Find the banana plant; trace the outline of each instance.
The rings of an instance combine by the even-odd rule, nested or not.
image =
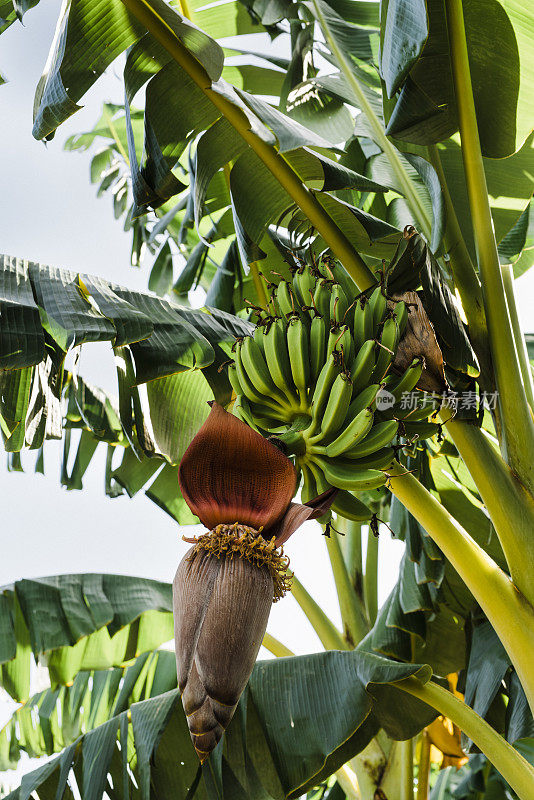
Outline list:
[[[456,0],[446,4],[409,0],[374,3],[230,3],[223,9],[148,0],[114,0],[104,9],[82,0],[72,0],[61,11],[56,38],[36,95],[34,136],[49,139],[105,68],[126,49],[124,109],[108,106],[94,131],[68,144],[85,147],[97,136],[109,142],[92,164],[102,192],[113,189],[115,214],[127,213],[137,260],[144,244],[159,250],[148,287],[160,295],[130,292],[100,279],[3,256],[1,310],[12,323],[0,334],[2,431],[12,468],[19,468],[22,448],[41,450],[47,438],[64,438],[67,457],[73,428],[81,429],[75,466],[62,480],[77,489],[98,442],[108,443],[107,491],[135,493],[152,481],[146,494],[181,523],[193,522],[194,498],[179,494],[177,465],[208,412],[198,411],[198,395],[227,407],[260,437],[269,438],[294,462],[304,501],[333,490],[333,517],[322,518],[344,624],[340,632],[296,578],[291,589],[328,651],[308,663],[295,657],[256,667],[222,743],[200,770],[191,760],[179,777],[169,760],[169,749],[191,753],[175,690],[114,714],[110,700],[105,724],[71,742],[61,756],[24,780],[18,794],[63,795],[71,768],[82,795],[179,792],[184,797],[298,797],[309,790],[319,796],[414,798],[414,737],[440,713],[486,755],[482,773],[471,757],[465,784],[496,792],[495,785],[527,799],[534,789],[528,744],[508,745],[532,734],[534,617],[529,539],[534,517],[532,374],[515,307],[512,273],[527,269],[532,257],[528,170],[532,141],[527,124],[532,94],[526,53],[532,21],[518,2],[484,3],[484,29],[478,4]],[[118,404],[62,366],[67,352],[93,340],[112,343],[118,372]],[[290,32],[292,50],[285,62],[272,55],[248,69],[230,62],[216,38],[255,31]],[[380,519],[407,542],[399,583],[382,609],[376,603],[376,535]],[[430,728],[416,740],[417,800],[428,796]],[[175,302],[202,279],[209,308],[196,312]],[[429,678],[460,672],[460,695]],[[7,27],[29,4],[7,3],[1,13]],[[433,790],[443,795],[450,785],[449,772]],[[289,648],[270,641],[275,655],[290,656]],[[145,87],[144,110],[130,107]],[[333,64],[335,72],[321,72],[319,56]],[[366,565],[362,565],[362,531],[367,534]],[[132,780],[128,768],[137,758],[140,773]],[[306,684],[306,674],[315,674],[318,688]],[[312,723],[323,732],[316,748]],[[413,408],[404,405],[406,394],[416,395]],[[69,645],[87,633],[75,628]],[[276,692],[286,684],[293,700]],[[461,408],[450,412],[451,394]]]

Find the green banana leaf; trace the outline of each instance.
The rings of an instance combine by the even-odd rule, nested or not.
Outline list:
[[[419,665],[403,665],[366,653],[333,652],[257,663],[224,740],[201,770],[192,747],[178,691],[172,690],[133,704],[93,730],[83,733],[58,757],[24,777],[22,786],[8,797],[15,800],[36,791],[38,797],[62,796],[71,765],[82,796],[99,800],[110,787],[115,798],[138,797],[210,798],[272,798],[278,800],[300,796],[323,780],[367,744],[381,726],[392,737],[409,738],[435,717],[435,711],[390,684],[414,674],[424,683],[430,679],[430,668]],[[101,683],[107,695],[101,702],[109,705],[111,678],[107,676]],[[397,720],[392,710],[400,702],[403,708],[402,720]],[[342,713],[332,715],[333,704]]]
[[[69,683],[79,671],[121,666],[140,653],[148,651],[172,638],[172,595],[170,585],[152,580],[127,576],[88,573],[21,580],[0,589],[0,656],[2,685],[18,703],[26,701],[29,696],[32,658],[45,659],[52,685]]]
[[[388,135],[420,145],[433,144],[453,136],[458,127],[450,60],[445,7],[439,0],[397,0],[389,0],[382,8],[382,47],[381,68],[389,99],[398,93],[393,104],[387,103]],[[466,32],[478,125],[483,155],[492,158],[504,158],[518,151],[530,134],[533,109],[534,72],[530,50],[534,25],[521,0],[467,0],[463,4]]]

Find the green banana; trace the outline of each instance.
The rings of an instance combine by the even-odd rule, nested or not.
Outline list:
[[[362,295],[360,299],[356,302],[354,316],[353,335],[356,352],[360,349],[366,341],[375,339],[375,335],[373,323],[373,313],[366,295]]]
[[[331,292],[329,314],[332,321],[339,325],[343,325],[345,316],[348,310],[349,304],[345,293],[340,284],[334,284]]]
[[[373,512],[366,505],[347,490],[340,490],[337,494],[331,507],[335,513],[347,519],[355,521],[365,521],[371,519]]]
[[[307,396],[307,388],[309,384],[310,370],[309,336],[307,328],[300,318],[296,317],[292,317],[289,321],[286,333],[287,345],[293,381],[301,398],[301,402],[305,400]]]
[[[310,306],[312,303],[312,298],[316,282],[316,278],[312,273],[310,267],[307,265],[298,269],[293,276],[293,286],[294,292],[301,306]]]
[[[242,386],[239,381],[237,374],[237,368],[235,362],[231,362],[228,366],[228,378],[233,390],[237,396],[243,395],[244,393]]]
[[[313,477],[314,483],[318,494],[322,494],[332,488],[332,485],[328,483],[322,471],[317,464],[312,461],[307,461],[306,465]]]
[[[379,328],[381,324],[387,309],[387,300],[385,296],[382,292],[382,287],[378,285],[371,295],[369,301],[369,307],[372,313],[373,335],[375,337],[377,336]]]
[[[350,329],[346,326],[340,327],[336,325],[332,325],[329,335],[327,345],[327,353],[332,353],[336,351],[342,353],[342,357],[344,367],[351,363],[354,356],[354,349],[353,339],[350,333]]]
[[[395,305],[394,312],[397,320],[399,331],[399,340],[404,333],[407,324],[408,318],[408,309],[406,305],[402,300]]]
[[[254,402],[271,406],[275,409],[280,407],[275,400],[271,398],[270,393],[266,395],[262,394],[252,383],[244,367],[242,359],[242,342],[238,341],[235,350],[236,357],[235,362],[237,379],[244,395],[250,400]]]
[[[441,426],[437,423],[423,422],[415,422],[411,423],[407,422],[402,422],[399,432],[402,435],[411,438],[416,435],[417,435],[419,439],[423,439],[430,438],[435,435],[440,431]]]
[[[276,292],[276,300],[282,316],[287,318],[293,314],[297,314],[299,309],[292,292],[289,283],[283,279],[278,285]]]
[[[262,394],[268,397],[274,398],[277,402],[284,404],[284,399],[277,389],[272,379],[270,374],[262,352],[256,341],[251,337],[245,337],[240,351],[240,356],[247,374],[254,387]]]
[[[375,366],[375,350],[376,344],[374,340],[367,340],[360,348],[352,365],[350,373],[353,384],[353,393],[360,392],[369,382],[370,378]]]
[[[391,464],[395,458],[395,451],[393,447],[385,447],[365,457],[357,459],[351,460],[355,470],[370,469],[384,470],[391,466]]]
[[[328,325],[330,318],[331,282],[325,279],[318,279],[313,296],[313,303],[319,315],[323,317]]]
[[[265,327],[258,325],[255,329],[253,333],[253,338],[256,343],[264,356],[265,352]]]
[[[319,456],[314,456],[314,460],[323,472],[327,482],[337,488],[358,491],[369,490],[380,487],[386,483],[387,477],[384,473],[376,469],[365,469],[359,470],[355,469],[353,461],[345,461],[339,458],[330,460]]]
[[[363,410],[368,407],[372,407],[375,402],[376,396],[380,388],[380,384],[371,384],[359,393],[350,404],[345,422],[348,425],[350,421],[356,417]]]
[[[250,410],[247,399],[242,395],[238,395],[232,407],[232,414],[239,419],[244,422],[250,427],[257,432],[260,432],[258,422]]]
[[[326,324],[323,317],[316,315],[312,321],[310,331],[310,375],[312,384],[316,381],[322,367],[325,362],[326,350]]]
[[[281,409],[275,411],[272,407],[251,401],[248,401],[249,408],[254,417],[263,428],[272,431],[286,431],[287,425],[291,418],[292,413],[288,408],[285,412]]]
[[[424,361],[420,356],[412,361],[411,365],[406,370],[402,376],[398,379],[391,375],[391,381],[388,381],[387,388],[394,396],[397,402],[401,399],[403,393],[413,391],[420,379],[424,366]]]
[[[421,406],[417,405],[415,409],[406,409],[399,412],[395,411],[395,415],[404,422],[413,423],[427,420],[431,415],[435,413],[437,409],[431,404],[426,404],[426,403]]]
[[[283,320],[277,319],[271,325],[264,338],[266,364],[272,379],[276,386],[283,391],[286,396],[291,400],[296,399],[295,395],[290,362],[287,346],[286,331],[286,325]]]
[[[342,372],[335,379],[332,386],[321,423],[320,433],[310,440],[310,444],[316,440],[323,440],[333,435],[338,431],[346,417],[352,395],[352,384],[348,376]]]
[[[329,398],[331,388],[336,378],[341,372],[334,355],[330,354],[320,373],[316,383],[312,398],[311,408],[312,418],[312,423],[308,431],[308,439],[315,430],[320,422]]]
[[[301,491],[301,499],[303,503],[306,503],[318,496],[320,493],[317,488],[313,474],[306,463],[301,463],[300,465],[302,470],[303,484]]]
[[[366,408],[355,417],[334,441],[324,447],[325,454],[329,457],[335,457],[343,454],[349,449],[362,440],[370,430],[373,424],[374,414],[371,409]]]
[[[397,420],[389,420],[374,425],[366,436],[356,444],[342,454],[347,458],[362,458],[375,452],[390,444],[396,435],[398,428],[398,424]]]
[[[371,377],[374,382],[382,380],[386,372],[395,356],[398,342],[398,326],[397,321],[394,317],[390,317],[385,322],[383,328],[376,360],[376,365]]]

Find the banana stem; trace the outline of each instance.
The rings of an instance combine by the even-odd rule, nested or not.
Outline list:
[[[419,758],[417,780],[417,789],[416,800],[428,800],[429,781],[430,771],[430,749],[431,745],[429,735],[426,730],[422,731],[421,738],[420,756]]]
[[[476,744],[515,791],[521,800],[530,800],[534,795],[534,768],[483,719],[468,706],[444,688],[432,682],[423,685],[417,678],[411,677],[394,684],[400,689],[421,700],[451,720]]]
[[[107,107],[107,105],[104,105],[104,115],[110,131],[115,142],[118,150],[125,162],[128,167],[130,166],[130,162],[128,154],[123,145],[119,137],[115,126],[112,119],[112,116]]]
[[[534,389],[532,373],[528,356],[525,339],[522,332],[516,303],[514,287],[513,270],[512,265],[508,264],[501,267],[506,300],[510,319],[525,392],[530,408],[534,413]]]
[[[439,416],[446,423],[446,427],[464,462],[479,492],[489,514],[502,547],[513,582],[530,604],[534,607],[534,586],[531,578],[534,573],[534,550],[532,546],[532,532],[534,528],[534,498],[523,486],[481,429],[471,424],[453,419],[447,420],[445,413]]]
[[[534,650],[534,609],[517,589],[510,579],[424,486],[397,462],[389,471],[391,490],[420,523],[440,548],[474,596],[494,628],[515,667],[530,705],[534,710],[534,668],[531,655]]]
[[[346,630],[346,635],[353,647],[368,633],[368,628],[364,618],[362,606],[352,585],[342,553],[337,532],[331,529],[330,534],[326,539],[327,548],[333,573],[343,622]]]
[[[366,562],[364,580],[364,594],[367,614],[371,627],[375,623],[378,611],[377,577],[378,565],[378,552],[379,542],[369,526],[367,540]]]
[[[534,424],[526,398],[518,362],[508,313],[489,202],[479,137],[470,71],[462,4],[462,0],[447,0],[446,7],[452,69],[458,113],[463,161],[476,246],[492,355],[502,417],[502,427],[507,459],[514,470],[530,491],[534,491],[534,466],[532,455],[534,448]]]
[[[210,79],[200,62],[190,53],[167,23],[160,17],[147,0],[121,0],[127,9],[137,18],[191,78],[261,160],[309,220],[353,279],[361,291],[375,284],[376,280],[364,261],[313,194],[304,184],[289,164],[275,148],[262,140],[251,130],[249,121],[240,109],[220,94],[213,90]]]
[[[354,772],[348,765],[345,765],[338,770],[337,770],[335,774],[338,782],[348,800],[362,800],[362,796],[360,790],[357,778]]]
[[[432,145],[427,148],[429,160],[435,170],[441,185],[445,208],[446,224],[444,239],[444,244],[449,256],[455,284],[458,290],[469,327],[470,338],[478,358],[485,380],[492,384],[492,370],[488,347],[488,335],[481,284],[463,237],[454,205],[451,198],[437,145]]]
[[[412,214],[424,236],[430,241],[431,229],[431,223],[410,177],[404,167],[398,152],[386,136],[382,123],[377,117],[349,63],[342,50],[337,43],[335,36],[330,29],[317,0],[312,0],[315,14],[327,43],[338,65],[354,95],[356,105],[363,113],[371,126],[375,140],[387,157],[394,172],[401,190],[408,204]]]
[[[327,650],[346,650],[351,649],[337,628],[307,591],[297,578],[293,575],[291,588],[292,594],[311,624],[326,651]]]
[[[249,265],[256,293],[258,298],[259,304],[264,310],[267,310],[268,301],[264,282],[259,270],[258,264],[254,261]]]
[[[277,657],[290,657],[296,654],[273,636],[266,631],[262,643],[267,650]]]
[[[362,523],[355,521],[346,519],[338,514],[337,518],[336,525],[344,535],[343,542],[343,553],[346,566],[350,580],[359,599],[363,598],[362,533],[361,535]]]

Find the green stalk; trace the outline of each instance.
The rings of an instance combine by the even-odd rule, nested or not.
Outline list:
[[[509,463],[530,491],[534,491],[534,466],[532,455],[534,448],[534,425],[523,386],[510,323],[494,232],[480,145],[472,87],[462,5],[462,0],[449,0],[446,4],[452,70],[455,88],[464,167],[481,280],[492,355],[500,404],[504,442]]]
[[[501,267],[503,282],[509,315],[511,324],[525,392],[531,411],[534,411],[534,388],[532,374],[525,339],[522,332],[516,303],[514,287],[513,270],[512,265],[508,264]]]
[[[488,350],[488,335],[481,284],[463,237],[458,220],[455,208],[451,198],[437,145],[427,146],[429,160],[436,172],[441,186],[444,201],[446,222],[444,237],[444,244],[449,256],[455,284],[458,290],[469,327],[470,338],[478,358],[485,380],[491,385],[492,371],[491,362]]]
[[[476,744],[515,791],[521,800],[531,800],[534,795],[534,768],[484,720],[474,711],[450,692],[435,683],[430,682],[424,685],[413,676],[394,684],[400,689],[421,700],[451,720]]]
[[[351,649],[337,628],[328,617],[295,576],[293,576],[291,588],[292,594],[311,624],[323,646],[326,650],[346,650]]]
[[[346,636],[354,647],[369,631],[362,612],[362,606],[351,582],[339,543],[339,537],[336,531],[331,528],[330,535],[326,539],[327,547],[336,587],[341,614],[346,631]]]
[[[270,652],[277,657],[290,657],[296,654],[273,636],[266,631],[262,642],[263,646]]]
[[[363,800],[359,785],[356,776],[350,767],[345,765],[335,772],[337,780],[348,800]]]
[[[358,598],[363,598],[363,587],[362,540],[361,535],[362,523],[355,521],[346,519],[338,514],[336,525],[343,534],[343,553],[346,566],[350,579]]]
[[[430,752],[431,744],[429,734],[424,729],[421,735],[421,746],[418,766],[417,789],[416,800],[428,800],[430,768],[431,761],[430,758]]]
[[[407,202],[413,217],[422,233],[430,242],[431,223],[410,177],[404,167],[398,152],[386,136],[381,122],[376,115],[362,89],[360,84],[351,67],[350,63],[337,43],[335,36],[330,29],[317,0],[312,0],[315,14],[327,43],[338,65],[354,95],[356,105],[364,114],[370,125],[376,142],[386,155],[395,174],[399,187]]]
[[[411,739],[403,741],[394,741],[392,747],[384,774],[380,782],[380,788],[385,796],[397,800],[413,800],[413,744]]]
[[[160,17],[147,0],[121,0],[127,9],[137,18],[189,76],[244,140],[248,144],[306,216],[356,283],[359,289],[363,290],[375,284],[376,280],[364,261],[313,194],[304,184],[282,155],[272,146],[266,143],[250,130],[250,124],[244,113],[227,99],[212,89],[211,81],[204,68],[182,43],[168,24]]]
[[[373,626],[377,616],[378,610],[377,580],[378,562],[378,548],[379,544],[378,539],[369,526],[367,540],[366,562],[364,580],[364,593],[367,615],[371,626]]]
[[[517,589],[510,579],[424,486],[398,463],[389,470],[391,490],[425,529],[440,548],[474,596],[493,626],[515,667],[530,705],[534,710],[534,664],[531,656],[534,651],[534,609]]]
[[[260,306],[265,310],[268,308],[268,300],[263,279],[259,270],[258,263],[255,261],[249,264],[251,274]]]
[[[130,165],[129,157],[119,137],[115,126],[112,119],[112,116],[108,109],[106,105],[104,105],[104,112],[105,118],[113,138],[117,146],[119,152],[123,158],[128,168]]]
[[[532,532],[534,528],[534,498],[523,486],[481,429],[464,421],[450,419],[446,424],[447,429],[475,483],[492,521],[502,547],[514,584],[531,605],[534,606],[534,586],[532,578],[534,574],[534,549],[532,545]],[[445,414],[441,418],[446,421]]]

